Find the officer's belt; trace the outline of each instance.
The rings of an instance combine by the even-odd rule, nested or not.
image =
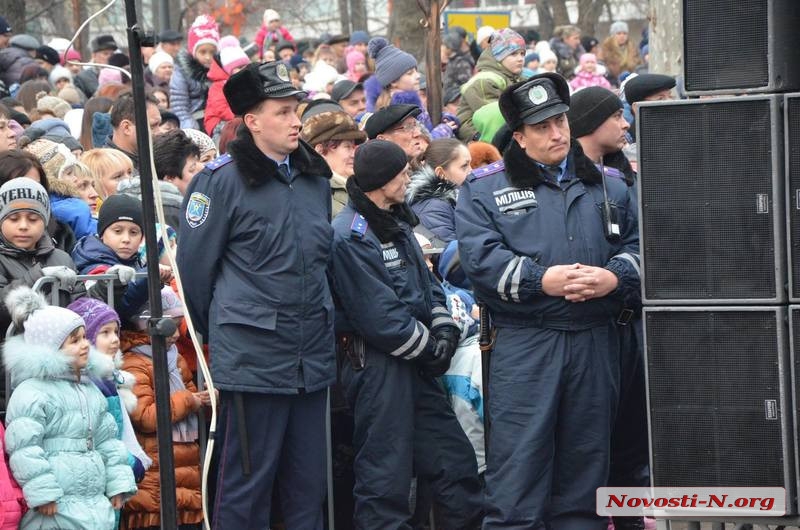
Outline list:
[[[533,328],[548,329],[562,331],[582,331],[594,328],[607,326],[614,323],[616,318],[609,315],[578,320],[548,316],[529,315],[521,316],[492,313],[493,323],[495,327],[527,328]]]

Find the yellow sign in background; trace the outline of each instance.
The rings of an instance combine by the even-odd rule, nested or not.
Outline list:
[[[448,10],[444,12],[444,21],[447,28],[458,26],[462,27],[467,31],[474,35],[481,26],[491,26],[496,29],[510,27],[511,23],[511,12],[494,11],[490,12],[484,11],[462,11]]]

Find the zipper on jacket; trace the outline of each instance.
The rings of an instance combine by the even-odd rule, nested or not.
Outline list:
[[[78,392],[82,413],[88,425],[88,436],[86,442],[88,452],[94,449],[92,420],[87,397],[81,384],[77,383],[73,383],[76,387],[77,394]]]

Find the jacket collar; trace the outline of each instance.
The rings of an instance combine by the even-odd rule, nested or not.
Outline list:
[[[546,182],[541,168],[519,145],[513,138],[503,156],[505,167],[509,182],[517,188],[528,188],[535,187]],[[568,164],[568,171],[573,172],[579,180],[591,184],[598,184],[602,182],[600,172],[588,157],[586,157],[578,141],[574,137],[571,141],[571,148],[568,156],[571,160]]]
[[[346,188],[352,207],[367,220],[369,227],[382,243],[387,243],[397,240],[402,234],[404,230],[402,223],[407,223],[411,228],[418,224],[418,218],[406,203],[393,205],[390,210],[383,210],[373,203],[364,193],[353,178],[347,179]]]
[[[261,151],[255,144],[251,132],[245,127],[240,127],[235,140],[231,141],[228,146],[228,150],[237,164],[241,176],[249,187],[256,187],[265,183],[270,179],[277,177],[278,165]],[[299,146],[290,156],[291,167],[299,170],[302,176],[331,178],[332,173],[323,157],[301,139]]]

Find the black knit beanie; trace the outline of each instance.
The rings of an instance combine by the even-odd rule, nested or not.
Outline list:
[[[127,221],[132,222],[137,225],[143,230],[143,221],[142,206],[141,202],[137,199],[128,195],[121,195],[117,194],[108,197],[102,204],[98,214],[98,223],[97,234],[100,238],[104,231],[113,224],[120,221]]]
[[[407,165],[408,159],[403,149],[393,142],[378,139],[368,141],[357,148],[354,158],[354,179],[363,192],[368,192],[380,188],[398,175]]]
[[[571,97],[570,108],[566,115],[570,126],[571,136],[578,138],[591,134],[599,127],[613,114],[624,107],[621,101],[613,92],[601,87],[594,86],[585,88],[574,93]]]

